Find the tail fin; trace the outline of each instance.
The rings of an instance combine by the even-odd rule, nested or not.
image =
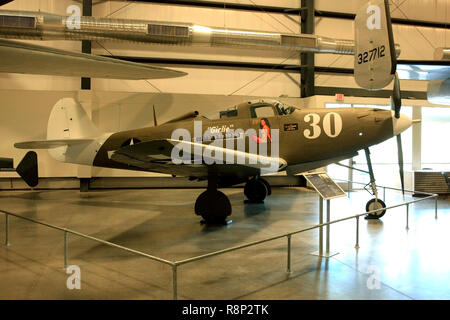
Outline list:
[[[392,26],[389,8],[389,0],[370,0],[363,7],[358,10],[355,20],[355,49],[354,72],[355,79],[358,85],[369,90],[376,90],[381,89],[390,84],[396,71],[396,54],[395,45],[393,37]]]
[[[29,151],[22,160],[17,167],[16,171],[29,186],[33,187],[37,186],[38,182],[38,169],[37,154],[33,151]]]
[[[50,155],[57,161],[87,165],[91,165],[101,144],[98,139],[103,135],[92,122],[81,105],[72,98],[65,98],[58,101],[53,108],[49,117],[47,133],[47,140],[41,141],[33,141],[19,142],[14,144],[15,148],[26,149],[48,149]],[[21,170],[24,174],[24,176],[31,177],[32,170],[35,166],[30,164],[32,159],[31,156],[25,161]],[[36,167],[36,176],[37,174],[37,165]],[[33,181],[30,177],[30,181]]]
[[[79,102],[72,98],[63,98],[56,103],[51,112],[48,123],[47,132],[47,140],[70,139],[77,139],[97,137],[100,133],[96,126],[92,122]]]

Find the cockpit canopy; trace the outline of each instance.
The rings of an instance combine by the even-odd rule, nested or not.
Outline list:
[[[244,118],[264,118],[278,116],[283,116],[291,114],[297,110],[297,108],[286,104],[282,102],[274,100],[257,100],[255,101],[251,101],[245,102],[229,108],[223,111],[218,112],[218,113],[206,116],[205,118],[212,120],[221,119]]]

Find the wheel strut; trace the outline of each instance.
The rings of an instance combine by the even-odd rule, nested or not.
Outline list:
[[[373,194],[375,197],[367,202],[366,207],[366,211],[371,211],[381,209],[377,211],[366,216],[366,219],[378,219],[382,217],[386,212],[386,206],[384,202],[380,199],[378,199],[378,194],[374,174],[372,165],[371,161],[369,148],[364,149],[365,153],[368,167],[370,178],[370,184]]]
[[[367,162],[370,178],[370,183],[373,194],[374,195],[377,200],[378,198],[378,194],[376,185],[375,178],[371,161],[370,153],[369,148],[366,148],[364,149],[365,153]]]

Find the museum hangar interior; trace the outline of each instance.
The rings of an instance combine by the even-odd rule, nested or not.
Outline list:
[[[380,44],[368,60],[362,55],[358,64],[357,13],[366,11],[368,1],[294,0],[163,1],[49,0],[0,0],[0,76],[1,114],[0,177],[0,299],[381,299],[450,299],[450,261],[442,254],[449,239],[450,150],[446,139],[450,136],[450,0],[390,0],[387,20],[383,0],[375,0],[374,25],[380,16]],[[258,156],[254,165],[215,164],[173,165],[174,131],[201,121],[210,132],[222,134],[232,129],[255,129],[254,145],[280,145],[278,150]],[[371,64],[376,79],[386,60],[397,67],[398,77],[388,70],[389,82],[376,90],[362,89],[357,78],[360,66]],[[251,162],[253,154],[246,149],[225,154]],[[212,149],[190,142],[194,155],[198,146],[202,156]],[[327,195],[323,188],[336,187],[340,196]],[[37,160],[38,182],[27,181],[35,172]],[[403,118],[410,122],[396,131]],[[414,73],[420,80],[408,78]]]

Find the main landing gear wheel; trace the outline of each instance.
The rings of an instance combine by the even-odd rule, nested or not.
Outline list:
[[[247,198],[250,202],[260,203],[264,201],[269,192],[268,187],[267,188],[268,184],[264,179],[250,179],[246,184],[244,189],[244,193]]]
[[[225,194],[220,191],[208,191],[208,190],[199,195],[195,203],[195,213],[203,218],[205,223],[210,224],[226,224],[226,218],[231,215],[232,209],[231,204],[228,198]]]
[[[374,199],[369,200],[366,205],[366,212],[372,211],[373,210],[382,209],[372,213],[368,214],[365,219],[378,219],[382,217],[383,217],[386,212],[386,205],[383,201],[379,199],[373,198]]]
[[[269,183],[264,179],[260,178],[259,180],[263,182],[265,185],[267,189],[267,196],[270,196],[272,193],[271,187]]]

